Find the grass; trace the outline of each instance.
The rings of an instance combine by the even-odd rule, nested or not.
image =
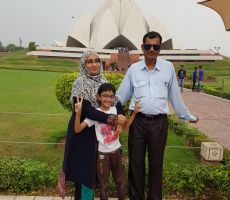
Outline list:
[[[193,152],[191,150],[187,149],[187,146],[183,138],[175,134],[171,131],[169,129],[169,136],[167,142],[165,153],[164,161],[164,165],[166,166],[171,163],[176,163],[193,164],[198,163],[198,161],[195,156]],[[180,148],[181,146],[183,148]],[[178,146],[179,148],[177,148]]]
[[[48,112],[55,113],[66,113],[58,102],[54,94],[54,90],[57,78],[61,75],[60,73],[44,72],[23,71],[7,70],[1,70],[0,77],[1,82],[0,86],[1,96],[0,100],[1,108],[0,110],[11,112],[41,112],[50,113]]]
[[[74,61],[66,60],[36,59],[36,57],[26,56],[26,50],[8,54],[0,57],[0,90],[1,94],[0,103],[0,140],[19,141],[52,142],[56,142],[65,135],[70,113],[63,109],[55,97],[54,90],[56,81],[63,72],[72,72],[78,70],[78,66]],[[63,148],[57,148],[53,145],[15,144],[0,144],[0,148],[2,155],[14,156],[18,156],[35,159],[51,163],[61,163],[63,155]],[[225,77],[225,85],[224,90],[230,93],[230,58],[225,58],[224,60],[213,63],[202,64],[206,76],[210,75],[216,77],[217,82],[203,83],[219,87],[221,86]],[[179,162],[190,163],[197,162],[191,151],[187,149],[166,147],[165,156],[165,165],[171,162]],[[186,146],[182,138],[170,132],[167,144],[169,146]],[[121,139],[124,146],[123,152],[127,156],[127,133],[121,135]],[[188,76],[190,76],[194,68],[197,64],[184,64]],[[35,115],[7,114],[4,112],[43,113]],[[44,115],[49,113],[58,114],[64,115]],[[175,64],[176,70],[179,68],[179,64]]]
[[[27,141],[44,142],[56,142],[58,138],[63,138],[65,134],[69,117],[69,113],[63,109],[57,100],[54,93],[54,87],[57,79],[60,75],[60,73],[43,72],[11,70],[0,70],[0,91],[1,95],[0,102],[0,141],[22,141],[29,142]],[[19,156],[25,158],[31,158],[52,163],[53,161],[61,158],[63,153],[60,149],[55,148],[55,146],[43,145],[34,145],[10,144],[0,143],[0,147],[1,155],[14,156]],[[17,114],[8,114],[4,112],[36,113],[31,115]],[[44,115],[49,113],[58,114],[62,115]],[[43,114],[37,114],[39,113],[45,113]]]
[[[44,71],[65,72],[73,72],[77,70],[78,70],[78,64],[75,62],[71,60],[51,59],[38,59],[37,57],[31,56],[26,56],[27,50],[22,50],[24,51],[13,52],[15,53],[10,53],[4,56],[0,57],[0,68],[7,69],[14,69],[29,70]]]
[[[75,62],[70,60],[52,59],[39,59],[33,56],[26,56],[27,50],[23,50],[5,55],[0,57],[0,69],[14,69],[43,71],[64,72],[74,72],[79,70],[79,65]],[[205,76],[212,76],[216,77],[216,81],[212,82],[204,82],[203,85],[218,87],[222,87],[224,78],[224,92],[230,93],[230,58],[224,56],[224,60],[217,61],[214,63],[185,63],[184,66],[187,72],[188,77],[192,75],[192,72],[195,66],[202,65],[205,72]],[[179,68],[180,64],[175,64],[176,72]],[[191,81],[186,81],[186,83],[192,84]]]
[[[198,161],[192,151],[188,149],[183,138],[175,134],[170,130],[169,130],[167,142],[165,151],[164,162],[165,167],[171,163],[178,163],[178,162],[186,164],[191,164],[198,163]],[[128,151],[127,147],[128,141],[128,133],[124,132],[120,135],[120,139],[123,147],[123,154],[126,156],[128,156]]]
[[[63,109],[55,97],[54,89],[56,81],[61,74],[62,73],[37,71],[14,70],[0,69],[0,93],[2,94],[0,100],[0,141],[39,142],[57,142],[65,136],[70,113]],[[63,148],[58,148],[54,145],[22,144],[14,144],[0,143],[0,149],[1,155],[10,156],[14,156],[26,158],[30,158],[46,162],[50,164],[60,165],[63,158]],[[170,162],[177,162],[192,163],[197,161],[191,151],[186,149],[181,149],[167,148],[165,159],[166,164]],[[179,145],[185,146],[182,136],[181,138],[170,132],[168,140],[168,145]],[[122,133],[121,138],[122,142],[124,145],[124,155],[127,155],[127,133]],[[34,114],[4,113],[7,112],[36,113]],[[45,114],[60,114],[62,115],[47,115]]]

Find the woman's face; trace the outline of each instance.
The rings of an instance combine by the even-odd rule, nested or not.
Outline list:
[[[85,62],[85,64],[86,68],[91,75],[95,75],[99,74],[100,68],[100,60],[96,55],[92,54],[88,56]]]

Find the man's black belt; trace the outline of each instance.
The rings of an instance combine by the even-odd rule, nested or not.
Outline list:
[[[168,116],[166,115],[168,114],[163,114],[151,115],[145,114],[140,112],[139,111],[136,115],[142,118],[144,118],[148,120],[154,120]]]

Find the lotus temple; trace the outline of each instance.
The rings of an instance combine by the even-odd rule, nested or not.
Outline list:
[[[95,14],[84,14],[78,18],[76,22],[70,30],[66,42],[54,41],[54,45],[50,46],[38,46],[36,50],[28,53],[29,55],[33,55],[42,58],[48,58],[71,59],[78,61],[82,53],[87,49],[93,49],[98,52],[99,56],[103,60],[104,66],[108,66],[112,63],[117,63],[119,67],[119,70],[124,70],[131,64],[143,58],[143,54],[141,50],[142,39],[144,34],[150,31],[156,31],[160,33],[163,39],[160,53],[160,57],[173,62],[213,62],[216,60],[222,60],[221,56],[210,50],[200,50],[192,49],[182,50],[173,48],[173,39],[159,20],[151,16],[147,18],[140,9],[139,9],[134,0],[105,0],[103,4],[98,9]]]

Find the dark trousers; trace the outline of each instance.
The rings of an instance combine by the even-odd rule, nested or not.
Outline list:
[[[196,80],[193,80],[192,90],[194,91],[195,89],[196,84]]]
[[[116,185],[118,197],[119,200],[124,200],[126,195],[125,180],[125,168],[124,161],[122,158],[122,153],[121,149],[118,149],[118,150],[112,153],[106,153],[98,152],[97,163],[97,174],[100,186],[100,200],[108,200],[109,184],[109,176],[111,170],[112,174],[112,175]]]
[[[128,176],[129,180],[129,200],[145,200],[145,161],[146,149],[147,147],[148,155],[149,168],[148,175],[148,186],[149,184],[147,199],[150,200],[162,200],[162,180],[163,160],[164,152],[167,138],[168,128],[168,122],[167,115],[164,115],[158,118],[151,118],[143,116],[138,113],[135,118],[129,130],[129,136],[128,143],[129,149],[129,172]]]
[[[75,183],[75,196],[74,200],[81,200],[81,184]]]

